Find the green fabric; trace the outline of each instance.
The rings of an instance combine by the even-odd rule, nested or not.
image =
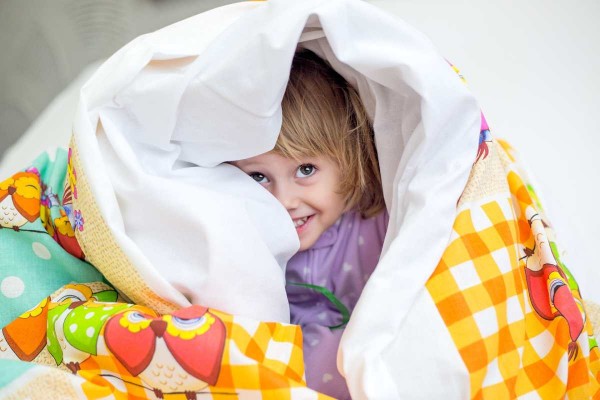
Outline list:
[[[301,283],[291,283],[289,282],[286,284],[295,286],[304,287],[315,291],[323,295],[326,299],[330,301],[333,305],[340,313],[342,317],[342,323],[332,326],[328,326],[331,330],[340,329],[345,327],[349,321],[350,317],[350,313],[347,307],[330,291],[326,288],[321,286]]]

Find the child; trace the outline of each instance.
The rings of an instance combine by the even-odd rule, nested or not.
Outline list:
[[[302,325],[304,338],[304,352],[307,382],[310,387],[339,399],[350,398],[344,379],[336,369],[337,350],[344,326],[380,256],[386,229],[388,216],[385,210],[376,150],[371,127],[357,91],[321,59],[310,51],[304,50],[296,54],[293,61],[290,78],[282,103],[283,119],[281,131],[274,149],[270,152],[234,163],[273,194],[289,212],[297,231],[300,243],[299,252],[288,262],[286,274],[287,292],[291,310],[291,323]]]

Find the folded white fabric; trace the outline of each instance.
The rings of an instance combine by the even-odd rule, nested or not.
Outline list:
[[[283,206],[251,179],[225,162],[250,157],[273,149],[281,124],[280,104],[287,82],[291,61],[299,42],[329,61],[333,67],[358,89],[374,125],[387,207],[390,213],[390,223],[381,261],[366,287],[343,339],[340,364],[355,398],[396,398],[406,378],[396,375],[402,362],[381,356],[392,344],[450,238],[456,203],[466,183],[478,145],[480,122],[479,106],[444,59],[435,50],[426,37],[400,21],[359,0],[271,1],[232,4],[188,19],[148,35],[141,36],[113,55],[83,87],[74,128],[75,141],[101,212],[122,248],[149,284],[159,295],[182,306],[195,303],[264,320],[288,321],[288,308],[284,287],[284,265],[299,247],[294,228]]]

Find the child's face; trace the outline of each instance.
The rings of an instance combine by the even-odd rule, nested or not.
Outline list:
[[[273,152],[269,152],[248,159],[237,161],[233,163],[271,192],[288,211],[293,221],[300,240],[300,251],[308,249],[317,241],[321,234],[336,222],[345,210],[345,203],[343,197],[337,191],[342,173],[337,165],[326,157],[307,157],[299,161],[281,156]]]

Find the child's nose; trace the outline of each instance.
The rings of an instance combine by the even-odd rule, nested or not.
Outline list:
[[[287,210],[291,210],[297,208],[300,202],[299,196],[294,192],[293,188],[287,187],[279,187],[275,189],[275,193],[273,193],[278,200]]]

